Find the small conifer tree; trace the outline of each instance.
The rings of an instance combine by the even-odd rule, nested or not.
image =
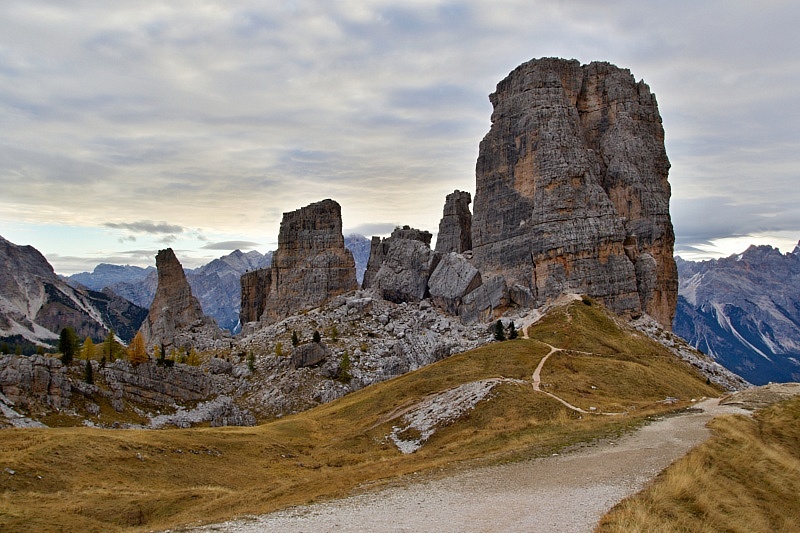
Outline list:
[[[85,368],[84,372],[85,382],[88,384],[93,384],[93,369],[91,360],[87,359],[85,362]]]
[[[497,320],[495,327],[494,337],[496,341],[505,341],[506,339],[504,327],[501,320]]]
[[[87,336],[83,344],[82,351],[82,356],[85,360],[89,360],[94,359],[95,355],[95,347],[93,342],[90,336]]]
[[[141,332],[137,332],[128,348],[128,357],[131,363],[135,366],[148,361],[148,357],[143,337]]]
[[[509,340],[513,340],[517,338],[518,338],[518,333],[515,327],[515,325],[513,321],[511,321],[508,327],[508,332],[507,337]]]
[[[349,353],[346,349],[341,360],[338,375],[338,381],[345,383],[350,381],[352,377],[350,372],[351,368],[351,362]]]
[[[312,338],[313,342],[318,343],[322,342],[321,341],[321,336],[319,332],[320,331],[315,330],[313,333]]]
[[[299,339],[296,331],[294,330],[293,330],[291,339],[293,347],[294,347],[298,346],[299,342]]]
[[[59,339],[59,344],[58,348],[62,355],[61,360],[63,364],[68,365],[73,361],[78,341],[73,329],[69,327],[65,327],[61,331]]]

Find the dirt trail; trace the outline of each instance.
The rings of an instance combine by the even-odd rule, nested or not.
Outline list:
[[[421,531],[464,532],[513,531],[570,533],[592,531],[601,516],[622,499],[642,489],[645,484],[668,465],[708,438],[707,422],[716,415],[730,413],[749,413],[738,408],[719,405],[716,398],[699,403],[693,412],[659,420],[619,440],[585,447],[567,454],[517,463],[471,470],[440,479],[417,482],[320,504],[294,508],[266,515],[199,528],[195,531],[221,531],[239,533],[253,533],[267,531],[296,532],[411,532]]]

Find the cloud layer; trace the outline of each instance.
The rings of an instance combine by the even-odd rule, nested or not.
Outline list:
[[[372,0],[275,2],[235,1],[133,2],[10,0],[0,22],[0,222],[114,230],[116,246],[148,236],[179,243],[199,259],[205,240],[274,243],[282,213],[324,198],[334,198],[342,205],[345,228],[384,229],[406,223],[435,232],[445,196],[455,188],[473,190],[478,143],[489,127],[490,105],[486,96],[511,69],[532,57],[557,56],[610,61],[645,79],[657,95],[666,130],[678,247],[687,251],[731,236],[800,231],[797,183],[799,40],[794,24],[800,12],[794,3],[668,2],[407,1]],[[70,249],[49,249],[62,256],[88,254],[86,244],[77,236]]]

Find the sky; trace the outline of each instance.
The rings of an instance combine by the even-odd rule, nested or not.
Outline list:
[[[275,250],[281,214],[329,197],[341,203],[345,234],[384,235],[401,223],[436,233],[446,194],[456,189],[474,192],[478,144],[490,127],[489,93],[516,66],[535,57],[559,57],[609,62],[628,69],[656,94],[666,134],[677,254],[687,259],[728,256],[756,242],[791,251],[800,237],[800,94],[800,4],[788,1],[597,1],[439,0],[182,1],[4,0],[0,16],[0,235],[13,243],[37,247],[61,275],[92,270],[99,262],[152,266],[157,249],[172,247],[185,267],[194,268],[236,249]]]

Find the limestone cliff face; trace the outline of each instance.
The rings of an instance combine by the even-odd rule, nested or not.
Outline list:
[[[471,229],[472,225],[472,215],[469,208],[471,201],[470,193],[457,190],[447,195],[442,218],[440,222],[435,251],[445,253],[455,252],[459,254],[472,249]]]
[[[221,333],[214,320],[204,315],[199,301],[194,297],[182,267],[172,249],[159,250],[156,259],[156,265],[158,273],[158,286],[148,314],[140,329],[146,344],[150,348],[155,345],[163,345],[167,348],[189,348],[206,349],[212,347],[221,337]]]
[[[279,232],[278,247],[273,256],[271,269],[252,272],[242,277],[242,323],[258,320],[267,323],[274,323],[294,314],[319,306],[332,297],[358,289],[353,254],[345,248],[342,232],[341,208],[337,202],[327,199],[292,212],[284,213]]]
[[[476,169],[476,187],[472,231],[474,262],[484,275],[503,274],[513,300],[522,305],[540,305],[566,291],[586,293],[601,300],[617,313],[634,316],[646,311],[667,327],[671,325],[677,298],[677,273],[672,255],[674,236],[669,214],[670,189],[667,179],[669,164],[664,147],[664,134],[654,95],[642,81],[637,83],[629,71],[603,62],[583,66],[576,60],[550,59],[531,60],[514,70],[489,97],[493,105],[492,127],[481,143]]]

